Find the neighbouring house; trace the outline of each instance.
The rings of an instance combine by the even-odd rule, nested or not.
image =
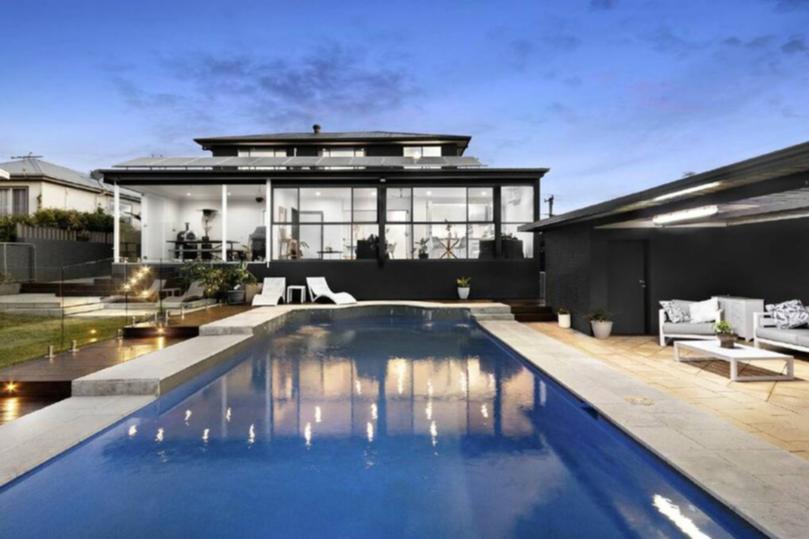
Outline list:
[[[83,173],[33,157],[26,157],[21,159],[0,163],[0,169],[6,172],[6,176],[0,175],[0,216],[17,215],[30,215],[41,209],[47,208],[93,212],[100,208],[111,215],[113,211],[113,194],[110,186]],[[121,218],[126,222],[133,222],[133,216],[140,213],[140,197],[138,193],[124,189],[121,194]]]
[[[303,283],[305,276],[325,276],[334,287],[350,291],[360,299],[454,298],[456,277],[471,276],[473,296],[493,298],[537,298],[540,291],[540,257],[533,232],[521,232],[518,228],[539,218],[540,180],[548,169],[487,167],[466,153],[470,136],[395,132],[324,132],[316,125],[311,132],[200,138],[195,141],[212,155],[192,157],[149,157],[134,159],[100,172],[116,194],[116,214],[123,215],[123,188],[142,194],[142,237],[140,261],[178,264],[193,259],[223,262],[245,261],[256,276],[285,276],[290,283]],[[119,271],[135,260],[127,260],[116,250]]]
[[[108,275],[113,252],[111,233],[95,229],[83,230],[69,229],[65,226],[43,225],[38,220],[44,213],[48,222],[50,216],[39,210],[67,210],[80,212],[80,217],[92,217],[99,209],[109,215],[113,213],[113,191],[110,186],[83,173],[31,156],[0,164],[0,169],[6,173],[0,175],[0,222],[5,227],[0,242],[10,240],[14,243],[4,243],[0,256],[0,270],[21,281],[52,281],[62,277],[81,278]],[[129,190],[121,190],[119,208],[124,234],[121,244],[126,252],[138,250],[140,194]],[[23,216],[33,216],[33,222],[19,222]]]
[[[520,231],[541,233],[544,248],[548,304],[572,311],[574,328],[589,332],[587,313],[601,306],[614,314],[614,332],[624,334],[657,333],[659,301],[672,299],[699,300],[714,296],[737,296],[777,302],[793,298],[809,299],[809,281],[805,277],[809,262],[809,143],[804,143],[682,179],[520,227]]]

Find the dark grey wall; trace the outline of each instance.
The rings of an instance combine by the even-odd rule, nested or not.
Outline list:
[[[260,278],[267,276],[282,276],[287,278],[287,284],[304,284],[307,276],[325,276],[334,291],[346,290],[361,300],[380,299],[457,299],[455,279],[461,276],[472,277],[471,298],[509,299],[518,298],[537,298],[539,294],[539,265],[534,259],[520,260],[465,260],[452,261],[430,260],[389,260],[381,267],[376,260],[338,261],[276,261],[271,263],[269,268],[258,264],[250,264],[250,270]]]
[[[574,328],[589,333],[586,313],[607,304],[609,285],[606,271],[610,245],[612,240],[645,239],[649,243],[647,316],[650,332],[656,332],[659,301],[674,298],[690,300],[706,299],[713,295],[732,295],[761,298],[773,302],[796,298],[809,302],[809,218],[720,228],[659,229],[649,230],[593,230],[588,226],[578,225],[544,232],[548,303],[555,308],[565,306],[573,312]]]
[[[49,281],[59,279],[63,274],[65,279],[72,279],[108,275],[113,254],[112,244],[76,241],[54,240],[38,240],[21,240],[22,242],[34,244],[36,252],[36,281]]]

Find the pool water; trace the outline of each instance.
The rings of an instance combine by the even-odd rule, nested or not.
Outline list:
[[[584,404],[512,353],[469,320],[458,318],[435,320],[425,316],[368,316],[342,320],[301,320],[260,341],[217,370],[172,392],[99,435],[0,490],[0,537],[374,537],[759,537],[753,528],[627,438]]]

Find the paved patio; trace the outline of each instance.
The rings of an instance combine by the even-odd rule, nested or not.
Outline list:
[[[673,347],[661,348],[654,337],[642,336],[614,336],[604,342],[575,331],[560,329],[556,323],[527,323],[531,328],[572,346],[660,390],[718,416],[753,434],[801,457],[809,460],[809,356],[797,354],[795,364],[796,380],[773,382],[730,382],[729,377],[729,364],[723,361],[706,361],[679,363],[674,360]],[[749,370],[756,367],[744,367],[739,374],[751,374]]]

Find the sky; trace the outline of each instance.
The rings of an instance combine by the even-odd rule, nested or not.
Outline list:
[[[83,172],[146,155],[203,155],[193,137],[307,130],[316,122],[326,131],[381,130],[466,134],[474,137],[467,152],[490,166],[550,167],[542,185],[543,196],[554,194],[558,213],[809,140],[809,0],[719,0],[641,1],[621,0],[365,2],[150,0],[123,2],[0,0],[3,23],[0,59],[0,160],[30,152]]]

